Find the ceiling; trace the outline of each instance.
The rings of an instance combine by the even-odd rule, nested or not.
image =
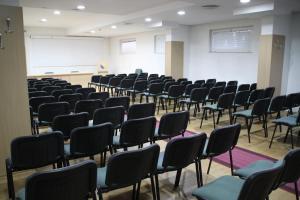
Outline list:
[[[38,27],[65,28],[68,35],[87,35],[104,36],[106,37],[153,30],[151,24],[163,21],[183,25],[194,25],[212,22],[246,18],[270,14],[273,10],[265,10],[257,9],[265,5],[273,4],[273,0],[252,0],[247,4],[241,4],[239,0],[50,0],[20,0],[20,5],[24,7],[24,25],[27,27]],[[260,11],[258,15],[252,11],[245,14],[234,15],[235,11],[248,8],[252,8]],[[220,7],[213,9],[203,8],[202,5],[214,4]],[[82,11],[76,10],[76,6],[80,4],[86,5],[86,9]],[[187,14],[181,17],[177,13],[178,10],[184,10]],[[54,15],[53,11],[57,9],[61,11],[61,15]],[[153,22],[145,22],[145,17],[151,17]],[[46,18],[47,22],[41,22],[40,18]],[[116,25],[118,29],[112,29],[111,25]],[[96,33],[91,33],[92,29]]]

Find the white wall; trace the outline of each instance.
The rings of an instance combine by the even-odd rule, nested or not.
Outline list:
[[[260,35],[261,22],[259,18],[256,20],[244,20],[224,22],[200,25],[192,27],[190,34],[190,39],[189,64],[187,67],[185,76],[190,79],[194,80],[201,79],[215,78],[221,81],[237,80],[241,83],[251,83],[256,82],[257,78],[259,37]],[[211,29],[215,29],[235,27],[239,27],[242,26],[254,26],[253,37],[253,53],[210,53],[210,38],[209,34]]]
[[[153,73],[164,74],[165,62],[165,54],[156,54],[154,51],[154,39],[155,35],[166,34],[166,31],[162,30],[156,30],[158,31],[140,33],[136,34],[132,34],[119,37],[114,37],[110,38],[110,60],[109,69],[110,73],[134,73],[136,68],[140,68],[144,71],[149,73]],[[130,54],[121,54],[120,49],[120,40],[126,39],[130,39],[132,38],[136,38],[137,47],[136,48],[136,53]]]

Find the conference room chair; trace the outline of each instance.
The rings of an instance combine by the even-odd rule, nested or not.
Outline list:
[[[224,88],[225,87],[220,86],[222,87],[213,87],[209,89],[209,92],[207,98],[204,103],[206,105],[209,101],[209,103],[213,104],[217,102],[221,94],[223,94]]]
[[[159,156],[155,177],[156,181],[156,187],[157,199],[160,199],[158,175],[162,174],[167,172],[176,171],[176,176],[175,180],[174,189],[176,189],[179,185],[181,174],[183,169],[194,163],[196,168],[196,178],[198,187],[200,187],[201,183],[199,172],[198,162],[196,162],[199,152],[203,151],[207,137],[205,133],[200,134],[196,134],[191,136],[179,138],[175,138],[169,141],[166,146],[165,151],[160,153]]]
[[[188,79],[186,78],[179,78],[179,80],[178,78],[176,82],[179,84],[184,81],[188,81]]]
[[[45,86],[47,87],[43,87],[42,90],[42,91],[46,91],[48,95],[51,95],[53,93],[51,92],[55,90],[59,90],[62,88],[59,86]]]
[[[282,96],[277,96],[272,99],[270,105],[268,109],[268,115],[276,114],[276,118],[280,118],[281,116],[281,111],[285,110],[284,109],[284,106],[286,102],[286,95],[280,95]]]
[[[162,116],[160,120],[158,129],[156,129],[155,134],[153,140],[154,142],[158,140],[169,139],[173,138],[171,137],[180,136],[178,135],[184,136],[184,134],[187,128],[189,117],[189,112],[187,111],[181,111],[183,112],[179,112],[167,113]]]
[[[234,175],[239,177],[243,179],[246,179],[255,173],[260,172],[258,171],[268,170],[273,168],[277,166],[284,165],[283,170],[281,174],[275,182],[272,188],[272,190],[276,190],[279,186],[282,186],[289,183],[293,183],[294,184],[296,200],[299,200],[299,194],[297,181],[299,180],[300,174],[299,168],[300,164],[300,149],[296,149],[298,150],[292,150],[287,153],[282,160],[279,160],[274,162],[266,160],[260,160],[253,163],[243,168],[234,171]]]
[[[223,87],[223,89],[226,85],[226,81],[219,81],[215,83],[214,87]]]
[[[204,105],[202,104],[204,103],[209,91],[207,88],[194,88],[191,92],[190,97],[179,101],[180,107],[181,107],[183,111],[186,104],[187,106],[187,110],[190,111],[191,106],[194,105],[194,118],[196,115],[197,111],[200,112],[200,104]]]
[[[128,76],[127,75],[126,73],[120,73],[122,74],[117,74],[116,78],[117,77],[118,77],[122,79],[123,79]]]
[[[149,100],[149,97],[152,97],[153,99],[153,101],[156,107],[157,103],[157,98],[162,94],[163,90],[163,84],[161,83],[151,83],[149,86],[149,87],[148,91],[144,91],[146,92],[140,94],[140,103],[142,103],[144,95],[146,97],[146,101],[148,104]]]
[[[236,93],[237,89],[237,86],[235,85],[227,85],[224,89],[223,93]]]
[[[69,83],[65,80],[55,80],[50,83],[53,85],[54,85],[62,83]]]
[[[33,117],[34,117],[33,114],[33,110],[31,106],[29,106],[30,116],[31,130],[32,135],[37,135],[38,134],[37,127],[36,123]]]
[[[276,166],[274,168],[257,172],[252,175],[244,180],[231,176],[223,176],[199,188],[195,189],[191,194],[199,200],[246,200],[263,200],[267,199],[270,192],[274,183],[282,171],[283,166]]]
[[[150,84],[157,83],[163,83],[163,81],[162,80],[157,78],[158,79],[152,79],[148,80],[148,88]]]
[[[173,106],[173,112],[177,111],[176,110],[176,108],[179,104],[179,101],[182,96],[184,92],[185,87],[180,85],[173,85],[169,87],[168,92],[167,94],[160,95],[159,98],[159,102],[158,111],[159,113],[160,104],[162,104],[162,108],[165,109],[166,112],[168,112],[168,103],[171,101],[173,101],[174,105]]]
[[[110,107],[123,106],[126,112],[128,111],[130,102],[130,98],[128,96],[124,96],[122,97],[111,97],[107,99],[106,99],[105,103],[105,107]]]
[[[153,116],[155,115],[155,104],[153,103],[143,103],[141,104],[134,104],[130,106],[128,112],[127,116],[127,120],[143,118]]]
[[[55,102],[55,97],[53,96],[43,96],[39,97],[33,97],[29,99],[29,104],[32,108],[33,112],[33,116],[37,116],[38,114],[38,112],[39,106],[45,103],[51,103]]]
[[[121,79],[120,86],[115,88],[115,89],[117,96],[120,96],[127,95],[127,91],[132,89],[135,81],[134,79],[130,79],[126,78],[122,80]]]
[[[172,80],[174,78],[171,76],[161,76],[163,81],[166,80]]]
[[[35,88],[39,91],[41,91],[43,87],[50,86],[52,85],[48,82],[46,83],[36,83],[32,86]]]
[[[214,129],[217,123],[218,125],[219,121],[219,120],[222,114],[225,110],[228,110],[230,125],[232,122],[232,107],[235,95],[233,94],[235,93],[226,93],[221,95],[220,95],[217,103],[216,104],[206,105],[202,107],[203,109],[203,114],[201,119],[200,128],[202,127],[203,119],[206,118],[208,110],[211,114],[212,113]],[[217,121],[215,123],[215,112],[219,112],[218,113]]]
[[[110,91],[112,96],[114,96],[114,89],[120,86],[120,83],[122,79],[121,77],[116,77],[118,76],[114,77],[110,79],[108,85],[106,87],[109,93],[109,89]]]
[[[268,137],[267,117],[267,113],[270,102],[270,99],[266,98],[267,99],[262,99],[256,100],[254,104],[252,109],[245,110],[241,111],[238,111],[233,113],[234,120],[236,123],[236,119],[240,117],[245,119],[247,130],[248,136],[248,140],[250,144],[250,133],[253,122],[254,119],[258,119],[262,118],[263,123],[263,127],[265,135],[265,137]]]
[[[294,114],[293,113],[293,108],[295,108],[299,106],[300,104],[300,93],[291,93],[287,95],[286,103],[285,105],[285,109],[288,110],[288,115]]]
[[[250,93],[250,95],[248,101],[247,109],[249,109],[250,105],[253,105],[254,102],[260,99],[263,99],[264,97],[264,91],[266,90],[262,89],[255,89],[257,90],[252,90]]]
[[[90,92],[87,98],[88,99],[98,99],[103,101],[103,102],[107,101],[105,100],[108,99],[110,96],[109,92],[92,92],[91,94]]]
[[[157,74],[149,74],[148,80],[152,78],[157,78],[155,79],[159,78],[159,75]]]
[[[284,140],[284,142],[286,142],[289,132],[291,137],[291,144],[293,149],[294,147],[293,129],[293,128],[298,127],[300,126],[300,109],[299,109],[297,114],[293,115],[291,115],[279,118],[272,121],[275,125],[275,129],[274,129],[272,137],[270,143],[269,147],[270,149],[275,135],[278,124],[280,126],[285,126],[287,127],[287,131]]]
[[[68,102],[69,104],[70,111],[74,112],[75,106],[78,101],[82,100],[82,94],[78,93],[73,93],[75,94],[68,94],[60,95],[58,101],[61,102]]]
[[[189,98],[191,94],[191,91],[196,88],[200,88],[201,86],[198,84],[189,84],[185,86],[184,95],[183,93],[183,98]]]
[[[129,73],[131,74],[128,74],[127,78],[130,79],[136,80],[135,79],[137,78],[138,74],[134,73]]]
[[[136,81],[134,84],[133,88],[129,90],[127,90],[127,91],[132,98],[132,102],[135,103],[136,95],[139,94],[140,94],[146,91],[147,87],[147,80],[143,80],[139,81]]]
[[[238,143],[238,139],[240,134],[241,126],[240,124],[233,124],[235,125],[230,125],[214,129],[207,140],[207,144],[206,144],[204,149],[199,156],[198,163],[199,161],[200,170],[199,170],[201,175],[202,173],[201,165],[200,161],[203,159],[209,159],[209,166],[208,164],[207,174],[209,174],[213,158],[220,155],[228,152],[229,154],[230,162],[231,174],[233,174],[233,160],[232,151]]]
[[[30,92],[28,93],[37,91],[37,89],[36,88],[32,88],[28,87],[28,92]]]
[[[241,91],[246,91],[250,90],[250,84],[243,84],[239,85],[237,90],[238,92]]]
[[[82,85],[76,84],[78,85],[67,85],[63,88],[65,89],[69,89],[73,90],[74,94],[76,90],[77,89],[82,88]]]
[[[70,135],[72,130],[79,127],[84,127],[88,126],[89,120],[89,114],[85,112],[81,112],[83,113],[79,113],[68,115],[60,115],[55,117],[51,126],[52,127],[48,129],[51,131],[59,131],[63,134],[64,138],[64,140],[66,140],[70,139]]]
[[[15,199],[15,190],[14,186],[13,173],[31,169],[34,169],[51,165],[55,166],[57,163],[57,167],[61,167],[64,157],[63,144],[64,146],[63,135],[59,132],[52,132],[38,135],[30,136],[24,136],[18,137],[12,140],[10,147],[10,157],[5,160],[6,169],[7,181],[8,194],[10,199]]]
[[[167,94],[170,87],[174,85],[180,85],[176,82],[174,81],[176,80],[168,80],[165,82],[163,82],[163,86],[164,84],[163,89],[163,94]]]
[[[29,97],[29,98],[36,97],[48,96],[49,94],[45,91],[35,91],[34,92],[30,92],[28,93]]]
[[[265,87],[264,94],[263,98],[273,98],[274,93],[275,91],[275,87],[267,87],[266,89]]]
[[[65,88],[66,86],[70,86],[72,84],[70,83],[56,83],[55,86],[60,86],[58,87]]]
[[[94,200],[96,200],[96,189],[97,167],[96,163],[93,161],[85,161],[78,164],[58,169],[51,170],[46,172],[38,172],[26,179],[26,183],[25,188],[21,189],[18,193],[17,199],[20,200],[41,200],[39,199],[48,200],[85,200],[91,198]]]
[[[100,83],[100,79],[101,75],[93,75],[91,78],[90,82],[88,82],[88,87],[96,86]]]
[[[227,86],[238,86],[238,81],[236,80],[232,80],[227,82]]]
[[[239,107],[244,107],[244,109],[246,109],[248,104],[248,100],[250,95],[250,91],[248,90],[244,90],[246,91],[238,91],[235,95],[234,101],[233,104],[233,108],[235,113]]]
[[[169,79],[170,78],[164,79],[163,80],[164,87],[166,83],[169,82],[175,82],[175,79],[171,78]],[[176,84],[178,85],[177,81]]]
[[[125,109],[123,106],[116,106],[114,107],[108,107],[102,108],[95,110],[93,118],[93,125],[97,125],[109,122],[113,124],[113,127],[116,132],[118,128],[119,129],[124,121]]]
[[[215,83],[206,83],[201,86],[208,89],[209,89],[213,88],[214,84]]]
[[[51,95],[54,96],[56,101],[58,101],[59,97],[62,95],[69,94],[73,94],[73,90],[69,89],[58,89],[60,90],[56,90],[52,91]]]
[[[104,76],[100,77],[100,79],[98,87],[99,87],[99,91],[101,92],[102,90],[105,91],[105,88],[108,84],[111,77],[106,75],[107,76]]]
[[[93,92],[96,92],[96,89],[94,88],[79,88],[74,91],[77,93],[79,93],[83,95],[83,99],[87,99],[88,95]]]
[[[208,79],[207,78],[206,83],[212,84],[215,84],[216,83],[216,79]]]
[[[150,117],[135,119],[133,119],[125,121],[121,126],[120,133],[120,135],[115,135],[113,139],[113,147],[115,151],[115,153],[117,149],[122,148],[126,151],[128,147],[138,146],[138,148],[142,148],[144,143],[152,142],[155,131],[156,123],[156,118],[152,116]]]
[[[133,186],[132,196],[132,200],[139,199],[141,181],[146,178],[150,178],[151,182],[151,186],[153,199],[156,199],[155,185],[153,177],[155,173],[160,149],[157,144],[153,144],[149,146],[141,149],[136,150],[117,153],[110,156],[106,167],[98,168],[97,171],[97,185],[99,200],[103,199],[102,193],[130,186]]]
[[[100,162],[101,166],[105,166],[106,153],[111,147],[113,143],[113,133],[114,135],[113,125],[110,123],[105,123],[89,127],[79,127],[72,130],[70,136],[70,143],[64,145],[64,150],[66,162],[69,166],[69,160],[81,158],[88,157],[93,160],[95,155],[99,154],[101,157]]]
[[[249,90],[252,91],[257,89],[257,83],[252,83],[250,86]]]
[[[181,81],[179,85],[186,87],[187,85],[192,84],[192,81]]]
[[[60,81],[62,79],[53,78],[47,81],[50,82],[51,86],[52,84],[53,86],[55,81]]]
[[[89,115],[89,120],[92,120],[95,110],[96,110],[103,107],[103,102],[101,100],[97,99],[91,99],[87,100],[81,100],[76,102],[74,112],[76,113],[87,112]]]
[[[193,83],[196,84],[197,84],[201,86],[204,84],[205,84],[205,80],[197,80]]]

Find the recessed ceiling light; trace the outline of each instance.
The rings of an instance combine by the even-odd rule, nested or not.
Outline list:
[[[181,10],[176,13],[181,16],[182,16],[186,14],[187,13],[183,10]]]
[[[145,17],[145,22],[151,22],[152,20],[152,18],[148,18],[150,17],[146,18]]]
[[[84,10],[86,7],[83,5],[78,5],[77,8],[79,10]]]
[[[91,30],[91,31],[89,32],[93,34],[97,32],[95,30]]]
[[[117,26],[116,25],[112,25],[111,28],[113,29],[117,29]]]
[[[40,19],[41,22],[45,22],[49,21],[45,18]]]
[[[245,3],[243,4],[248,3],[252,0],[240,0],[240,3]]]
[[[61,11],[58,10],[54,10],[53,14],[56,15],[61,15]]]

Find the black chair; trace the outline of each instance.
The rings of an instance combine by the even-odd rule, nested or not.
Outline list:
[[[246,91],[250,90],[250,84],[242,84],[238,86],[238,92],[241,91]]]
[[[128,120],[123,123],[121,127],[120,135],[114,136],[113,141],[113,145],[115,150],[118,148],[124,148],[124,150],[127,150],[127,147],[137,146],[142,149],[144,143],[150,142],[154,139],[153,138],[155,131],[156,122],[156,118],[152,116],[153,117],[150,117],[135,119]]]
[[[71,83],[56,83],[55,86],[60,86],[58,87],[65,88],[67,86],[71,85]]]
[[[130,79],[126,78],[124,79],[120,82],[120,86],[115,88],[117,95],[118,96],[123,95],[125,94],[126,96],[127,91],[132,89],[135,81],[134,79]]]
[[[263,128],[265,133],[265,137],[268,137],[267,119],[267,113],[270,102],[270,99],[266,98],[267,99],[260,99],[256,101],[255,102],[253,108],[248,110],[240,111],[233,113],[233,116],[235,120],[235,123],[238,117],[241,117],[245,119],[247,128],[248,136],[249,144],[250,142],[250,131],[252,126],[253,120],[258,118],[258,119],[262,118],[263,120]],[[250,119],[250,124],[249,122]]]
[[[257,83],[252,83],[250,86],[249,90],[252,91],[257,89]]]
[[[189,112],[187,111],[183,111],[181,112],[166,113],[161,117],[158,129],[156,131],[153,139],[155,143],[156,140],[169,139],[176,136],[180,135],[184,136],[184,134],[186,130],[189,118]]]
[[[74,93],[76,90],[77,89],[82,88],[82,85],[67,85],[63,88],[66,89],[72,89]]]
[[[227,86],[238,86],[238,81],[234,80],[230,81],[228,81],[227,84]]]
[[[211,84],[215,84],[216,83],[216,79],[208,79],[207,78],[206,83]]]
[[[189,112],[192,105],[195,105],[194,112],[194,116],[196,116],[197,111],[200,112],[200,103],[202,104],[204,103],[206,98],[208,94],[208,89],[206,88],[194,88],[191,92],[190,98],[184,99],[185,100],[180,100],[179,103],[182,108],[182,110],[184,110],[184,106],[186,103],[188,110]]]
[[[96,110],[103,107],[103,102],[100,100],[88,99],[90,100],[81,100],[76,103],[75,106],[74,112],[76,113],[87,112],[89,113],[89,118],[90,120],[94,118],[93,117],[95,110]]]
[[[51,103],[55,102],[55,97],[51,96],[43,96],[41,97],[33,97],[29,99],[29,104],[32,108],[33,112],[34,117],[35,116],[37,115],[39,106],[45,103]]]
[[[37,89],[39,91],[41,91],[43,87],[50,86],[52,85],[49,83],[37,83],[39,84],[34,84],[33,87]]]
[[[88,99],[98,99],[103,101],[103,102],[107,101],[105,100],[108,99],[110,95],[109,96],[109,92],[92,92],[91,94],[90,92],[87,98]]]
[[[105,166],[106,154],[107,150],[112,147],[113,139],[113,133],[114,135],[113,126],[111,123],[102,123],[104,124],[97,125],[90,127],[82,127],[76,128],[71,131],[70,139],[70,143],[64,145],[64,150],[67,163],[69,163],[69,160],[74,159],[88,157],[94,159],[94,155],[101,154],[101,166]]]
[[[93,125],[97,125],[109,122],[113,124],[114,129],[119,129],[124,121],[125,109],[123,106],[118,106],[114,107],[107,107],[98,109],[94,112],[93,121]]]
[[[231,125],[220,128],[214,129],[211,134],[207,142],[207,144],[199,157],[199,160],[208,158],[210,159],[209,164],[207,171],[207,174],[209,174],[213,157],[215,157],[224,153],[229,152],[230,161],[231,173],[232,175],[233,171],[233,164],[232,151],[235,147],[237,144],[241,129],[241,125],[239,124],[233,124],[235,125]],[[200,168],[200,172],[202,175],[201,164],[199,164]]]
[[[63,145],[64,145],[63,136],[60,132],[55,132],[51,133],[47,133],[38,135],[30,136],[24,136],[16,138],[12,140],[10,149],[11,153],[11,157],[5,160],[7,177],[7,185],[9,197],[11,199],[15,199],[15,193],[13,177],[13,172],[21,171],[31,169],[33,169],[50,165],[54,165],[57,163],[58,167],[61,167],[64,158]]]
[[[272,98],[274,94],[275,90],[275,87],[267,87],[266,89],[265,87],[264,94],[263,98]]]
[[[205,84],[205,80],[197,80],[193,83],[196,84],[197,84],[201,86],[204,84]]]
[[[284,142],[286,142],[289,132],[291,136],[291,140],[292,148],[294,148],[293,133],[293,128],[298,127],[300,126],[300,108],[297,115],[291,115],[283,117],[282,117],[271,122],[275,124],[275,128],[272,137],[269,147],[270,149],[275,135],[276,130],[278,125],[281,126],[287,126],[287,130],[286,135],[284,139]]]
[[[250,95],[250,91],[248,90],[243,90],[245,91],[240,91],[236,93],[235,98],[233,104],[233,108],[235,113],[237,110],[237,108],[242,107],[244,107],[246,109],[248,104],[248,100]]]
[[[177,78],[177,83],[180,84],[181,82],[188,81],[188,79],[186,78],[179,78],[178,80]]]
[[[142,104],[135,104],[130,106],[128,112],[127,116],[127,120],[143,118],[153,116],[155,115],[155,104],[153,103],[144,103]]]
[[[81,100],[82,100],[82,94],[78,93],[73,93],[75,94],[70,94],[60,95],[58,101],[61,102],[67,102],[69,103],[69,107],[72,112],[74,111],[76,103]]]
[[[156,78],[155,79],[159,78],[159,75],[157,74],[149,74],[148,80],[152,78]]]
[[[210,89],[213,88],[214,84],[215,83],[206,83],[201,86],[204,88]]]
[[[53,82],[52,80],[52,85],[54,85],[64,83],[69,83],[65,80],[54,80]]]
[[[130,186],[133,186],[132,199],[138,199],[139,197],[140,185],[142,180],[150,176],[153,199],[155,199],[155,186],[153,176],[155,173],[159,154],[160,148],[156,143],[151,146],[136,150],[118,153],[111,156],[108,161],[107,166],[108,167],[98,168],[97,179],[97,184],[99,199],[101,200],[103,199],[102,194],[104,192],[108,192],[113,190]]]
[[[273,190],[277,189],[280,186],[284,185],[288,183],[294,183],[296,199],[299,200],[299,195],[297,182],[300,176],[299,168],[300,164],[300,150],[298,149],[296,150],[292,150],[287,153],[283,159],[275,162],[270,161],[266,160],[260,160],[253,163],[249,165],[244,168],[236,170],[234,173],[234,175],[244,179],[249,177],[253,174],[260,171],[271,169],[277,166],[284,165],[283,172],[275,182],[272,189]]]
[[[59,97],[62,95],[69,94],[73,94],[73,90],[69,89],[59,89],[61,90],[56,90],[52,91],[52,94],[51,95],[55,97],[56,101],[58,101]]]
[[[51,92],[55,90],[59,90],[62,88],[59,86],[45,86],[47,87],[43,87],[42,90],[47,92],[49,96],[50,95],[53,93]]]
[[[158,174],[160,174],[171,171],[177,171],[175,180],[174,189],[178,187],[181,175],[182,169],[188,166],[194,162],[196,166],[196,175],[198,187],[201,185],[199,171],[198,162],[195,162],[200,152],[202,152],[204,148],[207,137],[205,133],[200,134],[196,134],[192,136],[181,138],[175,138],[168,142],[164,152],[160,153],[157,166],[157,171],[155,176],[156,182],[157,195],[157,199],[160,199],[159,189]]]
[[[290,93],[292,94],[288,94],[286,100],[285,109],[287,109],[288,110],[288,114],[293,114],[293,108],[295,108],[299,106],[300,93]]]
[[[219,81],[215,83],[214,87],[223,87],[223,89],[226,85],[226,81]]]
[[[45,91],[33,91],[35,92],[30,92],[28,93],[29,97],[29,98],[36,97],[48,96],[48,93]]]
[[[104,92],[105,90],[105,89],[108,85],[109,84],[109,80],[113,77],[115,76],[113,75],[108,75],[104,76],[100,78],[99,89],[100,93],[102,91],[102,87]]]
[[[235,85],[227,85],[224,89],[223,93],[236,93],[237,89],[237,86]]]
[[[167,104],[172,100],[174,101],[173,112],[177,111],[176,110],[177,105],[179,105],[179,100],[182,96],[184,92],[185,87],[180,85],[173,85],[169,87],[168,92],[166,95],[160,95],[159,98],[159,102],[158,111],[159,113],[160,104],[162,104],[162,108],[165,109],[166,112],[168,112],[168,109]]]
[[[28,88],[28,92],[34,92],[38,90],[35,88]]]
[[[142,80],[140,81],[136,81],[134,84],[133,89],[129,90],[127,90],[132,97],[132,101],[134,104],[136,96],[138,94],[140,94],[146,91],[147,87],[147,82],[146,80]]]
[[[191,194],[199,200],[255,200],[263,200],[268,199],[269,192],[270,192],[274,183],[282,171],[283,166],[277,166],[271,169],[258,172],[254,174],[245,180],[240,179],[232,176],[224,176],[217,179],[202,187],[195,189]]]
[[[185,98],[189,98],[193,89],[198,88],[202,87],[201,86],[197,84],[189,84],[185,86],[185,88],[183,96]]]
[[[68,140],[70,137],[71,131],[76,128],[80,127],[84,127],[88,126],[89,120],[89,114],[85,112],[81,112],[83,113],[79,113],[68,115],[60,115],[55,117],[51,126],[53,131],[58,131],[62,132],[65,140]]]
[[[181,81],[179,85],[181,85],[185,87],[188,85],[192,84],[192,81]]]
[[[107,99],[105,103],[105,107],[110,107],[123,106],[126,112],[128,111],[130,102],[130,98],[126,96],[122,97],[111,97]]]
[[[224,88],[225,87],[220,86],[222,87],[214,87],[210,89],[208,94],[207,98],[204,103],[205,105],[208,101],[209,102],[212,104],[216,103],[218,100],[221,94],[223,94]]]
[[[248,109],[250,105],[251,105],[256,101],[260,99],[263,99],[264,97],[264,90],[262,89],[258,89],[251,91],[250,94],[248,101],[247,109]]]
[[[111,95],[114,96],[114,92],[113,90],[118,87],[119,87],[121,82],[122,78],[118,77],[114,77],[110,79],[108,85],[107,84],[108,93],[110,89],[111,91]]]
[[[91,77],[91,81],[89,82],[88,83],[88,87],[97,86],[99,84],[101,75],[94,75]]]
[[[161,83],[153,83],[149,85],[149,90],[145,92],[140,94],[140,103],[142,103],[143,97],[144,96],[146,97],[146,101],[148,104],[149,100],[149,97],[153,97],[153,101],[156,106],[157,98],[158,96],[162,94],[163,90],[163,84]]]
[[[286,102],[286,96],[284,95],[280,95],[282,96],[277,96],[272,99],[270,105],[268,109],[268,114],[270,115],[274,113],[277,113],[276,118],[280,118],[281,116],[281,112],[284,108],[284,106]]]
[[[217,124],[219,123],[219,120],[224,110],[228,109],[229,119],[231,125],[232,121],[232,107],[235,95],[233,94],[235,93],[226,93],[221,95],[220,94],[217,104],[207,105],[203,106],[203,113],[200,125],[200,129],[202,126],[203,120],[207,115],[207,111],[212,112],[213,120],[214,129],[216,125]],[[215,112],[218,112],[217,122],[215,122]]]
[[[88,95],[93,92],[96,92],[96,89],[94,88],[79,88],[74,91],[77,93],[79,93],[83,95],[83,99],[87,99]]]
[[[20,200],[41,200],[39,199],[48,200],[86,200],[91,196],[93,200],[96,200],[96,193],[95,195],[96,186],[97,166],[94,161],[84,161],[84,162],[63,168],[59,169],[52,170],[47,172],[39,172],[34,174],[27,179],[25,188],[20,191],[17,199]]]

